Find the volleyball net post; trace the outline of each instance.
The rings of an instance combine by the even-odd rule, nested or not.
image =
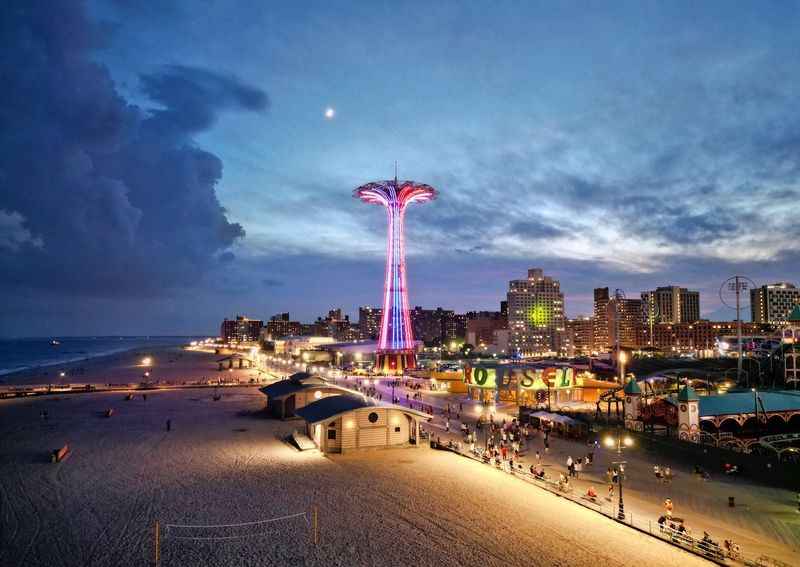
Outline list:
[[[159,522],[156,518],[154,526],[154,563],[155,567],[159,567],[160,561],[160,535]]]

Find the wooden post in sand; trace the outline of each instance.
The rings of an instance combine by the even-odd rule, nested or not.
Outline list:
[[[159,567],[160,561],[160,543],[159,522],[160,521],[156,520],[154,529],[155,533],[154,548],[154,563],[155,567]]]

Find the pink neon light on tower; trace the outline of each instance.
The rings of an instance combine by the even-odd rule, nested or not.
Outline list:
[[[376,369],[387,374],[401,374],[405,368],[415,368],[414,339],[411,324],[407,288],[404,235],[404,218],[406,207],[412,203],[424,203],[434,199],[436,195],[435,189],[427,185],[409,181],[400,182],[396,179],[369,183],[357,188],[353,196],[365,202],[380,205],[386,208],[388,224],[387,253],[384,290],[383,309],[376,362]]]

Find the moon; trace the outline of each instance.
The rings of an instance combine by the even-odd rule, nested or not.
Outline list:
[[[336,113],[335,109],[331,107],[327,107],[324,112],[324,115],[325,119],[330,120],[334,118]]]

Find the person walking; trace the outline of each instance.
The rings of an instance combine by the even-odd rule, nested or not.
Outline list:
[[[539,451],[538,450],[535,452],[535,456],[537,464],[539,464],[541,460],[541,455]],[[799,497],[800,499],[800,494]]]
[[[167,419],[166,424],[166,429],[168,432],[171,431],[171,419]]]
[[[673,508],[673,504],[671,500],[672,499],[667,498],[664,502],[665,516],[666,514],[667,518],[671,518],[672,516]]]
[[[568,470],[568,475],[570,476],[574,476],[573,467],[574,463],[572,457],[570,456],[569,455],[566,461],[566,465]]]

